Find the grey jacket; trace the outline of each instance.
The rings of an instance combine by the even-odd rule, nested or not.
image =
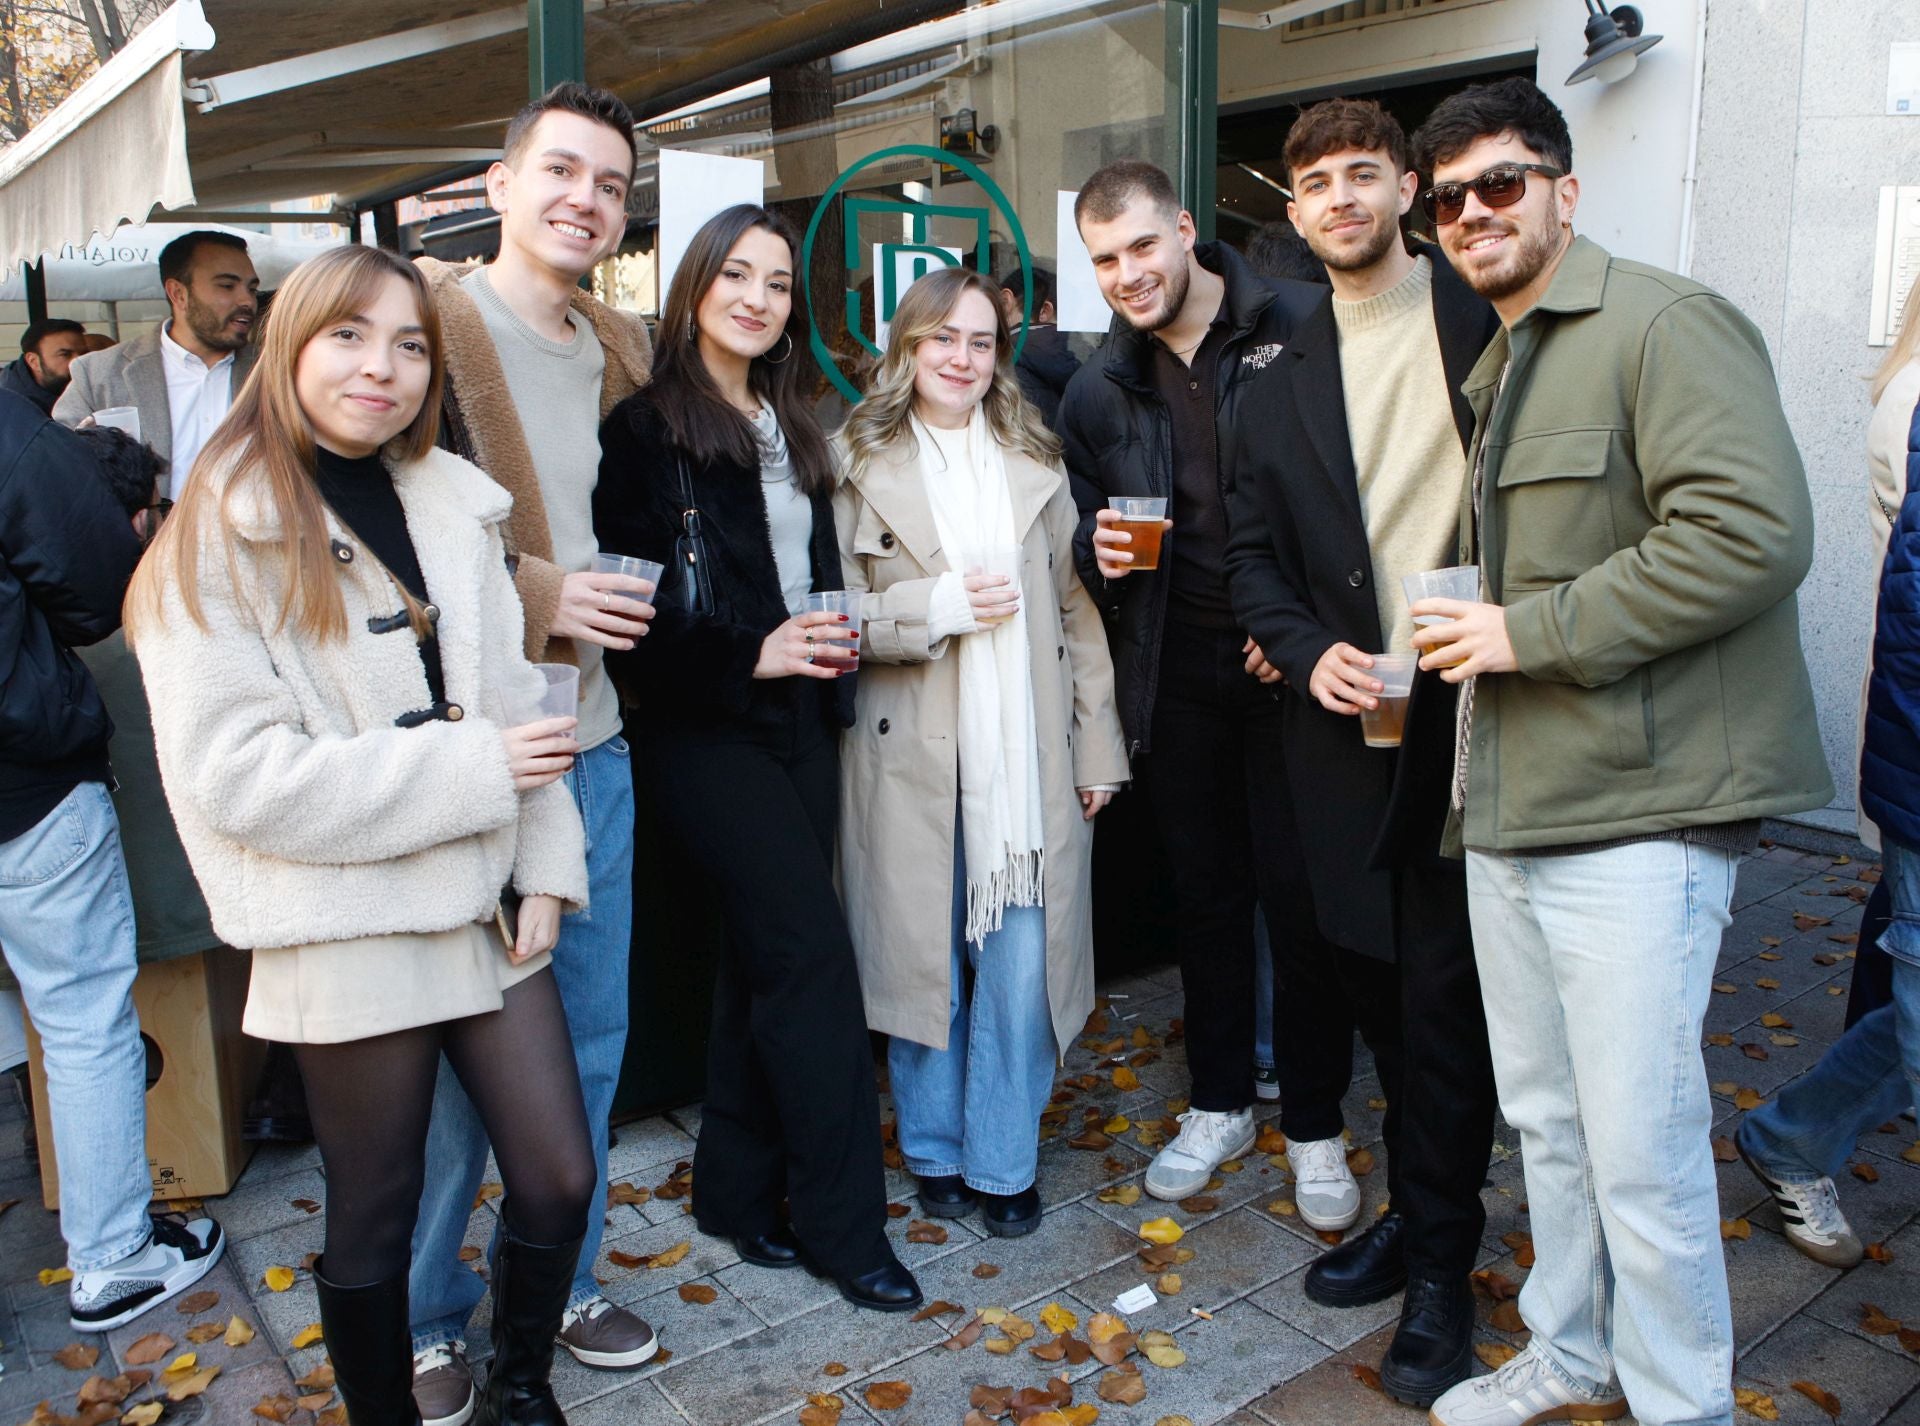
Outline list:
[[[160,345],[160,327],[155,327],[114,347],[75,358],[71,368],[72,380],[54,406],[53,417],[71,427],[96,411],[119,406],[133,406],[139,410],[142,440],[164,459],[171,460],[171,418],[166,377]],[[258,350],[251,344],[238,350],[232,372],[232,390],[236,394],[250,372]]]

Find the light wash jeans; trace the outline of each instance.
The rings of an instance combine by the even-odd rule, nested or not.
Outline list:
[[[28,1058],[21,999],[17,990],[0,990],[0,1072],[13,1069],[25,1063]]]
[[[629,746],[618,735],[580,755],[566,779],[585,825],[590,905],[586,911],[564,917],[551,961],[569,1026],[600,1178],[605,1184],[609,1146],[608,1119],[621,1070],[627,1034],[634,839],[634,798]],[[443,1057],[438,1077],[426,1149],[426,1179],[413,1237],[409,1293],[414,1351],[464,1337],[469,1318],[486,1291],[484,1282],[457,1258],[484,1170],[488,1146],[481,1120]],[[606,1220],[602,1203],[593,1204],[568,1306],[578,1306],[601,1294],[593,1272]]]
[[[1920,851],[1883,836],[1883,865],[1893,903],[1893,920],[1879,943],[1892,957],[1894,1002],[1865,1014],[1830,1048],[1814,1068],[1744,1120],[1737,1133],[1742,1148],[1773,1176],[1792,1183],[1837,1175],[1862,1134],[1912,1108],[1920,1108]]]
[[[1731,1421],[1732,1332],[1710,1137],[1711,1103],[1699,1044],[1738,863],[1737,854],[1673,839],[1584,853],[1536,856],[1469,851],[1466,861],[1471,922],[1502,1112],[1519,1134],[1537,1261],[1518,1299],[1535,1346],[1570,1383],[1587,1392],[1620,1386],[1641,1426],[1727,1426]]]
[[[141,1250],[148,1240],[151,1181],[145,1150],[145,1054],[131,994],[137,968],[134,913],[116,814],[104,783],[80,784],[34,827],[0,846],[0,944],[44,1049],[53,1143],[59,1163],[60,1223],[75,1273],[99,1269]]]
[[[939,1050],[896,1036],[889,1041],[889,1071],[901,1152],[909,1169],[921,1178],[960,1175],[973,1190],[1005,1196],[1020,1192],[1034,1184],[1037,1169],[1039,1117],[1051,1097],[1056,1048],[1047,991],[1045,909],[1039,906],[1006,908],[1001,927],[978,946],[965,942],[966,878],[963,837],[956,819],[951,925],[950,1012],[947,1049]],[[975,973],[969,998],[965,970],[970,962]]]
[[[1256,1068],[1272,1070],[1276,1067],[1274,1051],[1274,1019],[1275,1001],[1273,955],[1263,910],[1257,905],[1255,919],[1255,1059]]]

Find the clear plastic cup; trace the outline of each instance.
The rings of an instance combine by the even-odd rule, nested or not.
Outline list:
[[[1403,577],[1403,587],[1409,606],[1425,598],[1445,598],[1471,602],[1479,599],[1480,576],[1477,566],[1457,566],[1435,570],[1412,573]],[[1414,617],[1417,625],[1428,625],[1450,621],[1445,616],[1429,614]]]
[[[1368,747],[1387,748],[1400,746],[1403,739],[1406,714],[1419,657],[1415,654],[1376,654],[1370,674],[1385,686],[1376,696],[1377,708],[1361,710],[1360,717],[1364,742]]]
[[[531,666],[533,676],[504,683],[497,691],[509,726],[517,726],[558,717],[577,717],[579,710],[579,670],[575,665],[536,663]]]
[[[140,418],[137,406],[118,406],[100,409],[92,414],[95,426],[114,428],[122,431],[136,441],[140,441],[142,437]]]
[[[595,555],[590,567],[592,572],[617,574],[644,580],[651,586],[649,596],[656,593],[664,567],[661,563],[636,557],[601,552]],[[615,591],[611,597],[632,602],[643,602],[630,595]]]
[[[1137,571],[1158,570],[1168,502],[1164,497],[1121,496],[1113,498],[1109,505],[1120,517],[1114,527],[1132,536],[1127,549],[1134,556],[1130,569]]]
[[[858,649],[863,620],[865,595],[854,591],[838,590],[811,592],[806,597],[806,612],[826,612],[845,616],[854,641],[848,643],[824,636],[825,630],[815,630],[814,663],[846,672],[858,669]]]

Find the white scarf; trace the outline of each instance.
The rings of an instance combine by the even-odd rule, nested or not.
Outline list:
[[[1012,619],[957,638],[960,805],[967,875],[966,940],[977,945],[1000,927],[1005,907],[1042,905],[1044,884],[1043,813],[1023,582],[1021,609]],[[950,569],[964,573],[964,553],[982,547],[1019,545],[1004,458],[979,406],[965,433],[965,462],[949,463],[934,434],[914,418],[920,470],[940,543]]]

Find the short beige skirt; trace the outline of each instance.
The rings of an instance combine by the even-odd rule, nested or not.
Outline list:
[[[242,1029],[256,1038],[289,1043],[338,1043],[500,1010],[505,990],[546,968],[552,958],[546,952],[518,965],[510,963],[494,925],[484,921],[436,933],[404,933],[255,951]]]

